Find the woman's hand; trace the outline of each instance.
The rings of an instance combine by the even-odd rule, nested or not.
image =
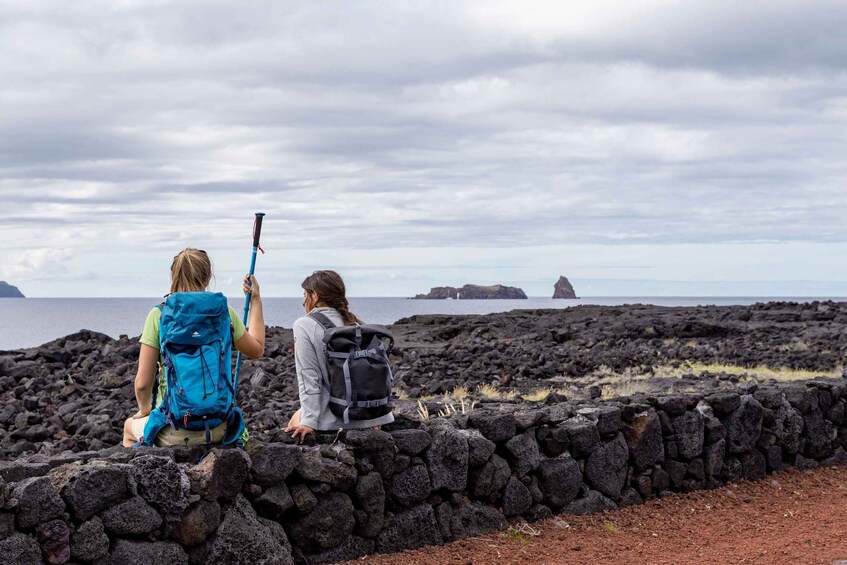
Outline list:
[[[260,288],[258,282],[255,277],[248,274],[244,277],[243,282],[243,289],[245,294],[251,294],[251,300],[260,298]]]
[[[133,421],[134,420],[141,419],[146,417],[149,416],[151,410],[147,409],[148,410],[144,410],[140,409],[136,414],[132,416]]]
[[[302,444],[308,434],[316,432],[314,431],[316,430],[308,426],[302,425],[296,426],[289,426],[284,428],[283,432],[292,432],[292,438],[297,439],[298,435],[300,436],[299,444],[300,443]]]

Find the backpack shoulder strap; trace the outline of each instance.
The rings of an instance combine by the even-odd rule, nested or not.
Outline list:
[[[328,317],[323,314],[319,312],[313,312],[308,314],[308,316],[320,324],[325,330],[329,330],[337,327]]]

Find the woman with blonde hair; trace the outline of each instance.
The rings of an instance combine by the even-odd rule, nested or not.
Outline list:
[[[143,437],[153,407],[154,389],[158,401],[156,408],[160,407],[167,394],[167,381],[163,358],[160,352],[160,330],[163,310],[158,306],[149,311],[140,340],[141,346],[135,384],[135,394],[138,405],[138,412],[124,422],[123,446],[131,447]],[[248,357],[257,358],[264,354],[265,330],[259,284],[250,274],[243,279],[243,291],[250,296],[250,315],[247,329],[233,308],[227,306],[230,322],[232,343],[236,349]],[[211,261],[205,251],[191,248],[187,248],[174,257],[171,267],[171,283],[169,297],[178,293],[194,293],[206,291],[213,277]],[[222,442],[228,424],[223,423],[213,428],[199,431],[168,426],[164,426],[155,438],[148,438],[148,443],[161,446],[176,445],[198,445]],[[153,388],[158,374],[158,389]],[[173,315],[177,317],[181,314],[177,310]]]

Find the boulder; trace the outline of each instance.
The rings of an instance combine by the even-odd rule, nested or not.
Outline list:
[[[0,509],[6,508],[9,504],[11,495],[5,480],[0,476]]]
[[[704,419],[701,413],[697,411],[688,411],[679,416],[673,417],[671,421],[676,441],[677,452],[679,456],[685,459],[690,459],[701,456],[703,451],[704,437]]]
[[[727,443],[729,453],[737,454],[750,451],[755,445],[761,433],[763,416],[763,407],[752,395],[743,395],[739,407],[730,415],[725,424],[727,429]]]
[[[621,416],[621,408],[611,405],[602,405],[582,408],[577,411],[578,415],[586,418],[594,423],[600,436],[605,436],[616,433],[621,430],[623,424]]]
[[[389,492],[393,499],[403,506],[411,508],[422,502],[429,496],[432,491],[432,487],[427,468],[423,465],[415,465],[393,476],[390,481]]]
[[[555,509],[560,509],[575,499],[580,490],[582,483],[582,474],[578,463],[566,453],[556,458],[542,460],[538,468],[539,486],[544,496],[545,503]]]
[[[99,559],[95,565],[137,565],[149,563],[166,563],[170,565],[188,565],[188,556],[179,544],[171,542],[153,542],[118,539],[110,556]]]
[[[563,509],[563,514],[582,515],[591,513],[595,513],[617,509],[617,505],[611,500],[599,492],[590,489],[585,496],[569,504]]]
[[[252,564],[259,565],[293,565],[290,549],[279,541],[279,533],[270,529],[260,521],[250,504],[242,495],[238,495],[217,530],[207,561],[208,565]]]
[[[538,428],[536,432],[536,437],[542,451],[547,457],[555,457],[565,452],[569,446],[569,441],[567,429],[559,425],[548,427],[546,426]]]
[[[393,472],[393,463],[396,450],[392,435],[384,431],[373,429],[347,430],[344,440],[345,444],[352,447],[357,457],[366,457],[376,471],[384,477],[390,477]]]
[[[507,525],[504,515],[494,507],[473,502],[465,503],[453,508],[450,514],[449,531],[449,537],[446,541],[452,541],[469,537],[480,536],[495,531],[506,529]]]
[[[283,514],[295,505],[289,490],[285,483],[267,488],[254,502],[253,505],[259,515],[272,520],[281,521]]]
[[[671,486],[675,489],[680,489],[682,485],[685,475],[688,469],[688,464],[678,461],[669,459],[665,461],[665,468],[668,474]]]
[[[18,500],[18,506],[17,523],[20,528],[26,529],[36,525],[62,516],[65,510],[65,504],[50,479],[46,477],[32,477],[21,481],[15,484],[11,495]]]
[[[105,510],[101,515],[104,527],[109,533],[121,536],[128,535],[142,535],[147,534],[159,528],[162,524],[162,518],[156,511],[139,496],[135,496],[126,501],[120,503]]]
[[[574,288],[565,276],[560,276],[556,283],[554,285],[554,292],[552,298],[555,299],[577,299]]]
[[[688,403],[688,399],[683,395],[665,395],[657,398],[657,405],[660,410],[664,412],[670,417],[675,417],[684,415],[686,411]]]
[[[599,445],[601,441],[600,435],[595,423],[581,416],[578,416],[567,420],[560,425],[567,430],[570,446],[570,451],[573,457],[580,458],[585,457]]]
[[[413,456],[418,455],[431,445],[431,436],[425,430],[417,429],[407,429],[390,432],[395,445],[400,452]]]
[[[248,450],[252,464],[250,470],[253,482],[261,486],[272,486],[284,482],[302,460],[303,449],[295,445],[275,444],[264,445],[260,444],[254,444]]]
[[[503,512],[506,517],[512,517],[522,515],[529,511],[533,504],[533,498],[529,490],[519,479],[513,477],[509,479],[503,492],[502,503]]]
[[[307,485],[303,484],[293,484],[289,490],[295,505],[295,506],[300,514],[308,514],[314,509],[317,504],[317,499]]]
[[[590,454],[585,464],[585,473],[588,483],[600,492],[613,499],[619,499],[625,482],[627,474],[628,448],[623,434],[619,433],[614,440],[604,443]]]
[[[187,470],[186,474],[190,480],[192,492],[197,493],[209,500],[221,499],[232,500],[240,493],[244,483],[248,478],[251,465],[250,457],[241,449],[225,449],[215,448],[197,464]]]
[[[188,497],[190,493],[190,480],[178,465],[171,458],[148,455],[133,459],[129,464],[131,478],[136,482],[138,494],[167,520],[178,520],[188,505]]]
[[[343,493],[333,492],[319,498],[316,507],[308,514],[291,521],[287,524],[286,530],[293,545],[308,553],[330,549],[340,545],[352,534],[355,524],[353,504],[349,496]]]
[[[375,471],[359,477],[352,493],[357,507],[363,510],[366,516],[364,520],[359,521],[355,531],[359,535],[365,538],[371,539],[376,537],[382,529],[384,522],[385,494],[382,477]],[[430,482],[427,475],[427,482]]]
[[[70,549],[72,558],[82,561],[94,561],[105,555],[109,548],[109,539],[105,532],[103,524],[100,518],[95,516],[77,527],[70,537]]]
[[[780,402],[774,413],[773,431],[779,444],[789,454],[795,454],[799,452],[801,436],[804,426],[804,421],[801,415],[788,401],[783,395]]]
[[[0,540],[4,539],[11,535],[11,534],[15,532],[15,514],[8,512],[0,512]]]
[[[504,413],[487,410],[476,410],[470,413],[469,421],[470,425],[479,430],[482,435],[487,439],[496,443],[504,442],[512,438],[516,433],[517,429],[515,417],[512,413]]]
[[[47,462],[9,461],[0,461],[0,477],[7,483],[15,483],[28,478],[44,476],[50,470],[50,466]]]
[[[450,425],[432,426],[432,442],[426,454],[431,483],[433,490],[444,489],[454,492],[460,492],[466,489],[468,474],[468,443],[465,437]]]
[[[53,520],[39,524],[36,528],[36,537],[41,548],[42,554],[46,563],[53,565],[57,565],[67,562],[71,556],[69,535],[70,531],[67,523],[63,520]]]
[[[767,476],[766,465],[766,461],[764,455],[757,449],[752,450],[741,454],[739,458],[741,463],[742,473],[744,478],[751,481],[757,481],[763,479]]]
[[[469,467],[477,467],[484,464],[494,452],[496,448],[496,444],[483,436],[479,430],[475,429],[457,430],[466,438],[468,445],[468,463]]]
[[[803,435],[806,439],[803,455],[807,457],[815,459],[821,459],[830,455],[832,451],[832,444],[837,436],[837,432],[834,425],[824,417],[823,413],[818,409],[804,415],[804,430]]]
[[[302,458],[295,468],[296,473],[304,479],[316,482],[325,483],[339,490],[348,490],[355,485],[357,474],[356,468],[336,460],[323,457],[319,451],[311,450],[305,452]]]
[[[217,501],[200,500],[190,505],[185,511],[182,518],[174,529],[174,537],[181,545],[188,547],[200,545],[210,538],[220,524],[221,507]]]
[[[537,469],[541,459],[539,448],[533,432],[526,432],[512,438],[505,443],[505,447],[511,467],[517,477],[524,477],[531,471]]]
[[[17,565],[43,565],[41,550],[38,544],[32,537],[16,532],[0,542],[0,555],[5,563]]]
[[[635,466],[640,470],[644,470],[664,461],[664,447],[660,421],[656,411],[650,410],[635,415],[631,424],[625,431],[625,438]]]
[[[704,466],[704,471],[707,476],[714,477],[719,476],[724,463],[726,448],[726,442],[722,438],[715,443],[707,446],[704,450],[704,456],[703,460]]]
[[[329,563],[357,560],[365,557],[373,553],[375,545],[374,541],[369,539],[365,539],[355,536],[351,536],[340,545],[334,548],[321,552],[305,555],[306,562],[310,564]]]
[[[427,545],[440,545],[443,541],[439,525],[435,518],[432,507],[428,505],[422,505],[415,508],[393,515],[377,538],[377,550],[382,553],[391,553],[421,547]]]
[[[259,517],[258,520],[270,533],[272,538],[276,540],[284,549],[285,552],[292,554],[293,559],[294,557],[291,542],[290,542],[283,526],[278,522],[264,518]]]
[[[728,415],[735,411],[740,405],[741,398],[739,394],[735,392],[721,392],[708,395],[705,400],[711,407],[718,416]]]
[[[474,497],[480,498],[487,497],[490,499],[496,498],[497,493],[506,485],[511,474],[511,470],[507,462],[502,458],[496,454],[492,454],[489,460],[481,467],[474,470],[471,476],[471,492]]]

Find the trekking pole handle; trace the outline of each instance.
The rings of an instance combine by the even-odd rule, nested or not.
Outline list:
[[[255,221],[253,233],[253,247],[258,248],[260,244],[260,238],[263,219],[265,213],[259,212],[255,214]]]

